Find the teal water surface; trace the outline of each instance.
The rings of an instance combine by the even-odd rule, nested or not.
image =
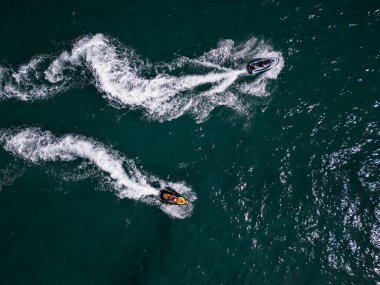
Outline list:
[[[0,8],[0,218],[0,284],[375,284],[380,281],[380,139],[379,93],[380,41],[380,5],[374,1],[120,1],[2,1]],[[277,57],[281,62],[267,73],[247,77],[244,65],[254,57]],[[158,199],[159,188],[171,186],[191,198],[190,206],[180,207],[162,204]]]

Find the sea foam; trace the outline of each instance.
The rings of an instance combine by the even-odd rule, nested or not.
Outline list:
[[[191,215],[193,208],[192,203],[187,206],[166,205],[159,201],[159,189],[151,185],[154,184],[159,185],[160,188],[167,186],[173,187],[179,192],[188,196],[192,202],[197,198],[188,186],[182,183],[176,183],[165,181],[139,170],[133,160],[127,159],[117,152],[91,139],[71,134],[60,137],[54,136],[51,132],[45,131],[35,128],[27,128],[17,131],[5,130],[0,135],[0,141],[3,145],[4,149],[25,160],[35,163],[39,163],[47,161],[69,161],[77,159],[84,159],[96,166],[106,177],[110,182],[118,197],[132,199],[148,204],[157,206],[166,213],[176,218],[184,218]]]
[[[16,71],[0,67],[0,98],[15,98],[26,101],[47,98],[72,88],[89,84],[94,84],[100,93],[111,103],[116,106],[142,110],[147,118],[160,121],[171,120],[188,113],[200,122],[205,120],[213,109],[219,106],[226,106],[242,113],[249,113],[249,107],[244,104],[242,99],[246,96],[266,96],[270,95],[267,85],[269,79],[276,79],[284,65],[282,54],[263,42],[253,38],[237,45],[233,40],[223,40],[218,43],[217,47],[196,58],[178,57],[169,62],[152,63],[148,60],[144,60],[131,48],[126,47],[114,39],[101,34],[82,37],[75,42],[70,51],[64,51],[55,58],[46,55],[36,56],[28,63],[22,66]],[[280,59],[279,64],[271,70],[257,76],[246,76],[245,63],[256,57],[276,57]],[[86,71],[91,74],[89,79],[86,75]]]

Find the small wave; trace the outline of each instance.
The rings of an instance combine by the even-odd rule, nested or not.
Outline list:
[[[265,96],[269,95],[267,88],[268,79],[276,79],[284,64],[281,52],[273,51],[270,46],[254,38],[240,44],[236,44],[231,40],[224,40],[219,42],[217,47],[196,58],[179,57],[170,62],[164,62],[153,64],[146,60],[142,60],[133,49],[125,47],[117,41],[102,34],[91,36],[85,36],[76,41],[70,51],[63,51],[56,59],[46,56],[38,56],[15,71],[0,66],[0,98],[15,98],[26,101],[46,98],[77,86],[81,86],[93,82],[100,93],[110,102],[119,107],[127,107],[133,109],[141,109],[149,119],[161,121],[171,120],[181,116],[186,113],[191,114],[198,122],[206,119],[212,110],[219,106],[226,106],[242,113],[248,112],[249,108],[242,103],[242,96],[250,95],[259,96]],[[276,67],[256,77],[242,76],[246,73],[244,68],[246,63],[254,57],[277,57],[281,60]],[[92,80],[88,80],[86,76],[86,69],[92,74]]]
[[[187,186],[182,183],[176,183],[165,181],[153,176],[147,174],[138,169],[133,160],[127,159],[115,151],[93,140],[81,136],[71,135],[66,135],[62,137],[56,137],[51,132],[45,131],[35,128],[28,128],[18,131],[3,131],[0,135],[0,141],[6,150],[23,159],[36,163],[47,161],[71,161],[79,158],[84,159],[95,165],[97,168],[107,175],[106,177],[111,183],[118,197],[137,200],[151,205],[155,205],[171,216],[178,218],[184,218],[191,215],[193,209],[193,205],[183,206],[167,205],[160,202],[159,197],[159,189],[152,186],[153,183],[161,187],[170,186],[176,189],[180,192],[189,196],[191,202],[196,199],[195,194]]]

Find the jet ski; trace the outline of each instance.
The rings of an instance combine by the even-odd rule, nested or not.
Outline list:
[[[181,205],[187,205],[189,202],[188,198],[187,198],[183,195],[168,187],[160,191],[160,197],[162,201],[170,204]]]
[[[246,67],[249,74],[254,74],[263,72],[268,70],[272,68],[278,64],[279,60],[278,58],[255,58],[257,59],[253,59],[250,63],[248,63]]]

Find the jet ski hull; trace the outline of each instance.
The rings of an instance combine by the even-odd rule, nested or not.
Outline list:
[[[279,60],[278,58],[257,58],[248,63],[246,67],[249,74],[255,74],[259,73],[264,72],[272,68],[278,64]]]
[[[166,189],[161,190],[160,195],[161,200],[166,203],[177,205],[187,205],[189,202],[188,198],[185,196],[181,194],[170,188],[166,188]]]

